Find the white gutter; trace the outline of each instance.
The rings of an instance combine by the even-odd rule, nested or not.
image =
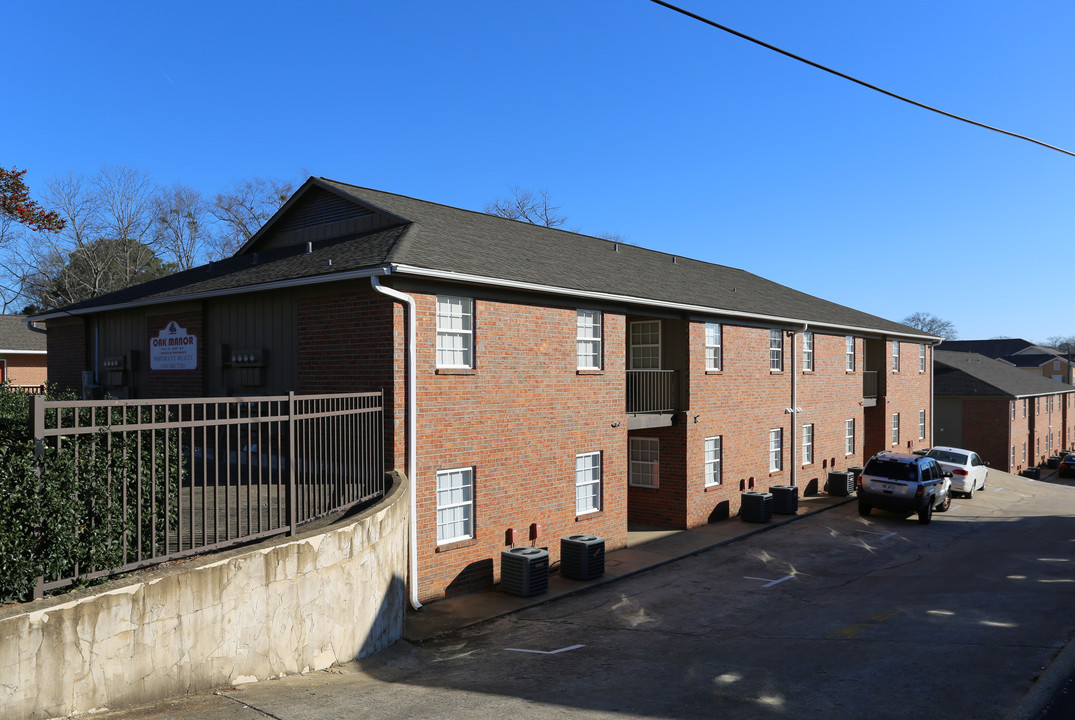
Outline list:
[[[417,488],[417,427],[416,414],[417,410],[416,365],[416,304],[413,297],[379,283],[377,276],[371,276],[370,281],[374,290],[390,297],[406,303],[408,307],[407,320],[408,326],[406,371],[407,393],[407,472],[410,483],[410,554],[410,603],[415,610],[421,609],[422,605],[418,600],[417,521],[417,504],[416,500]]]
[[[502,287],[513,289],[580,297],[603,301],[664,308],[668,310],[682,311],[747,319],[766,324],[779,323],[801,325],[808,322],[815,327],[837,330],[850,334],[883,335],[912,339],[939,342],[939,336],[904,334],[874,328],[827,323],[804,319],[728,310],[715,307],[671,302],[617,294],[579,290],[518,281],[514,281],[405,265],[393,264],[389,271],[445,280]]]

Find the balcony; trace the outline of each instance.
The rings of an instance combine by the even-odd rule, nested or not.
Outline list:
[[[877,371],[863,371],[863,390],[862,394],[864,407],[871,407],[876,406],[879,395],[879,379]]]
[[[664,426],[671,425],[671,417],[678,409],[679,387],[677,370],[627,370],[626,411],[628,415],[653,417],[638,419],[630,419],[629,428]]]

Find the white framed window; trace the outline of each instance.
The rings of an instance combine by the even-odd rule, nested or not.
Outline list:
[[[633,437],[629,441],[629,484],[633,486],[655,488],[659,487],[659,440],[655,438]]]
[[[804,331],[802,335],[802,368],[804,372],[809,372],[814,370],[814,333],[809,331]]]
[[[845,420],[845,455],[852,455],[856,452],[855,429],[855,418]]]
[[[1010,451],[1009,471],[1014,469],[1015,461],[1015,455],[1016,449],[1014,445],[1012,445]]]
[[[1026,462],[1027,458],[1027,445],[1026,441],[1022,441],[1022,462]]]
[[[602,470],[602,457],[600,452],[590,452],[576,455],[576,514],[580,515],[601,510]]]
[[[899,430],[900,418],[899,413],[892,414],[891,435],[891,444],[895,446],[899,444]]]
[[[919,413],[919,439],[924,439],[926,435],[926,413],[925,409],[921,409]]]
[[[661,322],[657,320],[648,320],[646,321],[632,321],[630,332],[630,348],[629,369],[637,370],[642,369],[661,369]]]
[[[900,342],[896,340],[892,340],[892,372],[900,372]]]
[[[716,436],[714,437],[706,438],[704,442],[704,459],[705,465],[704,469],[706,486],[722,485],[722,436]]]
[[[437,544],[444,544],[474,537],[473,510],[473,466],[439,471],[436,476],[437,490]]]
[[[589,310],[577,310],[577,368],[581,370],[602,370],[602,323],[603,317],[601,312]]]
[[[1027,417],[1028,409],[1028,400],[1023,398],[1022,405],[1022,417],[1025,418]]]
[[[808,465],[814,462],[814,424],[804,424],[802,428],[802,465]]]
[[[783,466],[782,437],[782,428],[769,429],[769,472],[776,472],[782,470]]]
[[[769,333],[769,349],[770,371],[782,371],[783,367],[783,334],[781,330],[772,329]]]
[[[722,370],[722,332],[721,325],[716,323],[705,323],[705,349],[706,371]]]
[[[855,338],[852,336],[846,336],[845,341],[845,370],[852,373],[855,369]]]
[[[1015,400],[1010,403],[1010,419],[1013,420],[1016,418]]]
[[[926,346],[923,342],[923,344],[919,344],[919,372],[926,373]]]
[[[437,368],[473,368],[473,302],[471,298],[443,296],[437,296],[437,327],[436,340]]]

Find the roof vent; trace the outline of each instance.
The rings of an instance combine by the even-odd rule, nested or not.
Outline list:
[[[313,250],[312,242],[311,241],[307,241],[305,245],[306,249],[305,250],[306,254],[311,254]]]

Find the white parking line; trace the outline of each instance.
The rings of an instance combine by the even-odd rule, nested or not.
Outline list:
[[[774,580],[763,578],[744,576],[744,579],[748,579],[760,581],[766,583],[766,584],[761,587],[767,588],[777,584],[781,583],[794,577],[793,575],[789,575],[782,578]]]
[[[513,648],[505,648],[506,651],[523,652],[537,654],[557,654],[585,647],[582,643],[576,645],[570,646],[551,651],[547,651]]]

